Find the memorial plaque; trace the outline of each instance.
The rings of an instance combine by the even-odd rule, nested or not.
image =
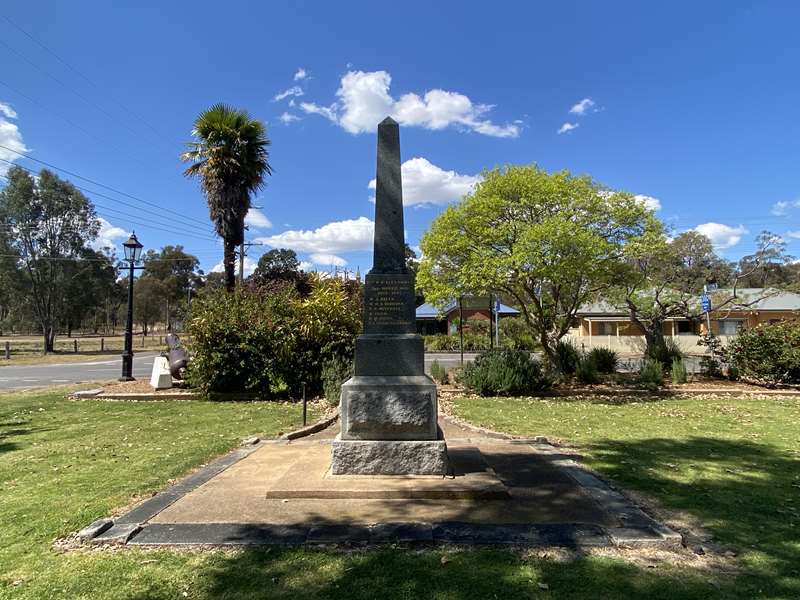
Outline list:
[[[416,331],[415,320],[415,295],[413,285],[412,276],[408,274],[369,274],[366,278],[364,305],[364,333],[412,333]]]

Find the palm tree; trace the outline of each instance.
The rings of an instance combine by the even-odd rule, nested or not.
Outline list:
[[[232,291],[235,285],[234,263],[236,246],[244,242],[244,221],[251,204],[251,196],[263,186],[265,176],[272,173],[267,147],[270,143],[263,123],[253,118],[245,111],[220,103],[212,106],[198,116],[194,124],[192,134],[195,140],[187,144],[188,149],[180,156],[183,161],[192,162],[184,174],[188,177],[198,176],[209,205],[210,217],[224,245],[224,265],[226,289]]]

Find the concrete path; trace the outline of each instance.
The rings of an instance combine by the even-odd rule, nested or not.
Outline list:
[[[643,544],[666,545],[680,543],[680,536],[649,517],[631,501],[582,468],[569,456],[553,446],[528,440],[505,440],[479,434],[441,419],[454,471],[451,477],[411,476],[329,476],[330,440],[338,432],[336,427],[293,442],[273,441],[235,450],[129,511],[92,540],[97,543],[127,543],[136,545],[215,544],[383,543],[387,541],[585,546]]]
[[[54,364],[14,366],[0,366],[0,390],[22,389],[84,382],[113,380],[119,377],[121,373],[121,356],[97,361]],[[140,352],[134,355],[133,373],[135,378],[149,380],[154,359],[158,352]]]

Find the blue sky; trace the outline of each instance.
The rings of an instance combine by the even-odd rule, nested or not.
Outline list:
[[[645,6],[641,2],[503,3],[470,2],[224,3],[110,2],[43,3],[9,0],[0,11],[0,144],[106,185],[151,204],[72,178],[74,182],[111,198],[89,193],[108,222],[103,238],[118,245],[132,228],[148,249],[181,242],[209,270],[222,259],[197,182],[185,180],[178,157],[197,113],[219,100],[242,107],[267,123],[274,174],[256,201],[262,212],[253,215],[248,239],[295,248],[311,268],[328,269],[333,264],[366,271],[371,265],[372,180],[375,167],[375,125],[388,111],[401,121],[408,242],[415,246],[433,217],[474,183],[482,169],[504,164],[536,162],[546,169],[588,173],[605,185],[643,195],[677,232],[701,226],[728,259],[753,252],[755,235],[764,228],[785,236],[791,253],[800,255],[799,44],[796,33],[800,4],[789,2],[676,2]],[[0,159],[39,169],[40,164],[0,147]],[[250,250],[254,261],[267,246]]]

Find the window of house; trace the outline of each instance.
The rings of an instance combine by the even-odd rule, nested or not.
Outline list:
[[[719,331],[720,335],[736,335],[743,326],[744,321],[739,319],[726,319],[718,321],[719,325]]]
[[[598,330],[598,335],[616,335],[616,322],[604,322],[600,321],[602,322],[597,322]]]
[[[695,335],[694,322],[687,320],[682,320],[680,321],[676,321],[676,331],[678,335]]]

